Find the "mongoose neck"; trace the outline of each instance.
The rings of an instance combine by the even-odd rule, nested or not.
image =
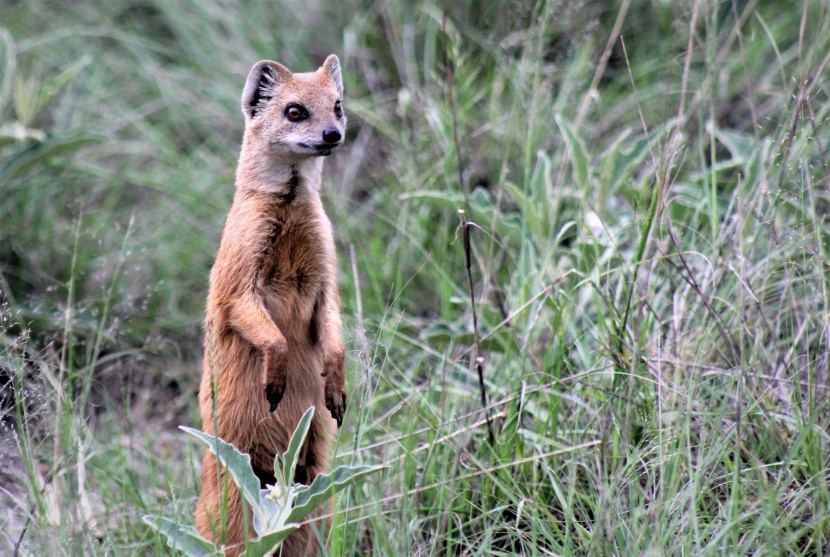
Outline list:
[[[300,198],[309,195],[317,195],[320,189],[323,161],[322,157],[275,156],[265,153],[247,150],[243,148],[236,175],[237,189],[253,190],[284,197],[288,199]]]

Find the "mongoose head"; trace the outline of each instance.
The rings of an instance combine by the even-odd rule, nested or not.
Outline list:
[[[342,106],[343,88],[339,59],[331,54],[317,71],[308,73],[293,73],[284,66],[274,61],[264,60],[255,64],[248,75],[242,98],[242,108],[246,121],[246,141],[253,141],[266,151],[277,157],[299,158],[329,155],[333,149],[342,144],[345,136],[346,116]]]

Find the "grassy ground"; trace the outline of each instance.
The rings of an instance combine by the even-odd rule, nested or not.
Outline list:
[[[207,277],[229,202],[243,121],[237,105],[247,69],[260,58],[273,58],[298,71],[314,69],[333,51],[344,64],[350,127],[347,146],[327,161],[324,200],[336,228],[348,347],[350,409],[338,442],[338,462],[388,463],[388,471],[339,497],[329,555],[824,555],[830,553],[828,346],[830,340],[829,23],[827,3],[806,1],[560,2],[317,0],[250,3],[231,0],[0,1],[0,553],[4,555],[165,555],[171,552],[139,519],[148,512],[188,520],[198,485],[199,452],[175,426],[197,424],[200,329]],[[482,412],[477,357],[483,376],[488,408]],[[465,265],[465,230],[469,233],[470,276]]]

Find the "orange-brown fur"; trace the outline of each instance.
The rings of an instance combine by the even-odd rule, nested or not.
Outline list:
[[[295,480],[309,484],[317,474],[327,472],[329,445],[345,410],[344,361],[336,277],[336,259],[331,227],[319,197],[323,156],[342,143],[346,117],[340,113],[342,86],[338,59],[331,55],[317,72],[296,75],[274,61],[256,63],[248,78],[242,100],[246,126],[236,177],[236,194],[224,229],[218,255],[211,272],[205,326],[205,353],[199,399],[203,428],[248,453],[263,486],[274,483],[273,467],[276,451],[284,452],[295,427],[308,406],[316,407],[309,435],[301,454]],[[196,528],[202,535],[229,546],[228,556],[238,555],[244,547],[246,514],[248,538],[254,536],[251,514],[235,486],[208,451],[203,462],[200,496],[195,511]],[[308,523],[286,540],[282,552],[284,557],[316,554],[317,537]],[[289,118],[288,106],[302,107],[308,117],[296,122]],[[221,497],[228,497],[223,536],[220,515]]]

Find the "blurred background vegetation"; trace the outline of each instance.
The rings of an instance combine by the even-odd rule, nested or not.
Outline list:
[[[198,424],[196,402],[207,277],[230,201],[243,121],[238,104],[246,72],[257,59],[272,58],[297,71],[314,70],[330,52],[343,62],[349,128],[346,146],[326,162],[324,200],[337,234],[351,404],[338,444],[338,462],[391,465],[386,474],[339,497],[326,555],[824,555],[830,552],[829,430],[827,352],[830,341],[828,189],[830,27],[827,2],[728,0],[463,1],[313,0],[122,0],[94,1],[0,0],[0,542],[2,555],[166,555],[171,551],[139,519],[148,512],[190,520],[201,454],[175,427]],[[483,411],[473,357],[480,354],[488,407]],[[470,221],[471,274],[468,280],[461,223]],[[488,442],[488,415],[496,442]]]

